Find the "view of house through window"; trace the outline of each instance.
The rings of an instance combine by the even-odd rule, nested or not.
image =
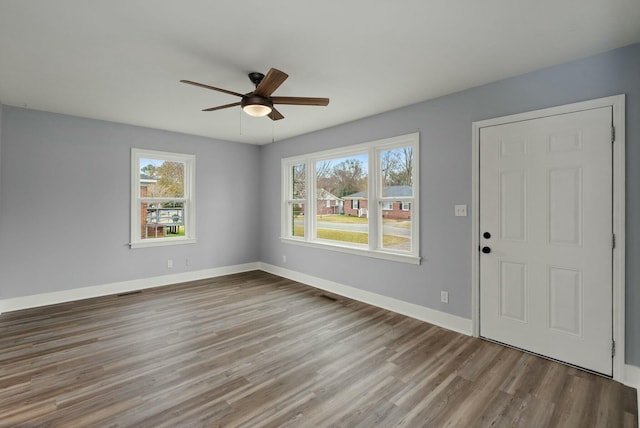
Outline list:
[[[418,167],[417,162],[418,134],[404,136],[327,151],[283,160],[283,182],[285,207],[283,213],[283,237],[315,244],[329,244],[375,252],[402,254],[418,257],[417,239],[418,227],[416,220],[418,191],[417,186]]]
[[[136,191],[136,196],[133,202],[137,209],[135,222],[132,226],[133,233],[132,243],[156,240],[186,239],[192,236],[189,232],[189,227],[193,228],[193,222],[190,218],[191,198],[190,189],[194,183],[189,183],[193,157],[189,155],[182,155],[159,152],[134,150],[133,172]]]
[[[412,245],[411,239],[412,219],[412,214],[409,207],[413,199],[413,168],[414,164],[413,147],[405,146],[381,151],[379,157],[381,178],[381,183],[379,199],[382,208],[379,213],[379,217],[382,224],[382,248],[410,250]]]
[[[316,238],[320,239],[366,245],[368,241],[368,212],[366,206],[353,210],[349,204],[345,209],[345,197],[366,192],[368,184],[368,155],[365,153],[351,156],[322,160],[315,162],[316,181],[316,213],[317,217],[316,228]]]

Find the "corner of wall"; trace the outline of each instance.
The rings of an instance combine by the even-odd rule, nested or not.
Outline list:
[[[0,218],[2,218],[2,199],[3,201],[2,194],[2,135],[3,133],[2,126],[3,120],[2,122],[3,116],[3,105],[1,101],[0,102]]]
[[[628,386],[636,389],[638,408],[640,411],[640,367],[628,364],[625,367],[624,384]]]
[[[324,279],[306,274],[261,262],[260,269],[266,272],[286,278],[323,290],[397,313],[442,327],[466,335],[472,335],[472,327],[471,320],[393,298]]]

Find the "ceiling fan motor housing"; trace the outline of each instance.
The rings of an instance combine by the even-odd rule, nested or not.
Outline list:
[[[258,113],[253,113],[249,110],[245,109],[246,106],[263,106],[268,107],[270,112],[273,108],[273,103],[271,99],[267,97],[256,94],[253,92],[251,92],[242,97],[241,103],[241,107],[248,113],[252,115],[257,115]],[[265,76],[264,74],[257,72],[252,72],[248,74],[249,78],[256,87],[261,83]],[[264,115],[265,109],[260,111],[260,116]]]
[[[241,103],[241,107],[243,108],[248,105],[261,105],[266,106],[272,109],[273,107],[273,103],[269,98],[260,96],[253,93],[249,93],[242,98]]]

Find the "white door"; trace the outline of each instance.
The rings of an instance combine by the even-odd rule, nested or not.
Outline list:
[[[482,128],[480,132],[480,325],[481,336],[604,374],[612,375],[612,107],[605,107]]]

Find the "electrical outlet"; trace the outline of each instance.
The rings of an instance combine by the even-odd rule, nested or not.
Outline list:
[[[287,258],[286,255],[283,255],[282,258],[282,262],[285,263],[287,262]]]
[[[173,261],[172,259],[168,259],[167,262],[167,268],[173,268]]]
[[[455,216],[459,216],[466,217],[467,215],[467,206],[465,205],[456,205],[455,204],[454,209]]]
[[[441,291],[441,302],[444,303],[449,303],[449,296],[447,291]]]

